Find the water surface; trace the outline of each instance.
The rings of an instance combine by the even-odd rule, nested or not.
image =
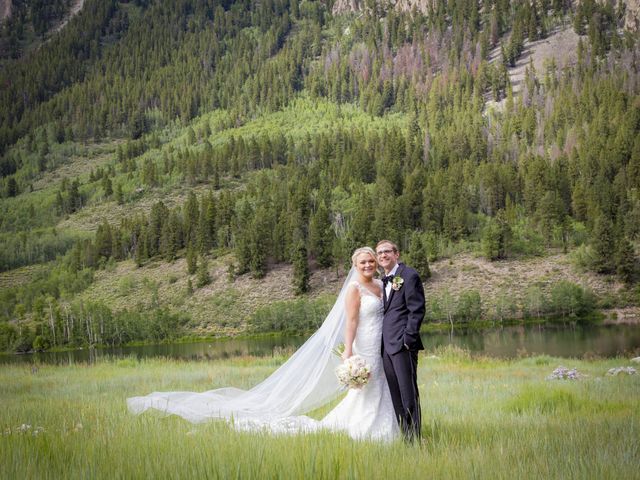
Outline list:
[[[450,344],[469,350],[474,355],[484,355],[493,357],[512,358],[519,356],[544,354],[557,357],[580,358],[587,356],[612,357],[640,353],[640,325],[612,325],[608,326],[543,324],[510,326],[481,330],[456,331],[452,333],[422,333],[422,339],[427,350]],[[80,362],[91,362],[106,357],[122,358],[127,357],[143,358],[164,357],[186,360],[207,360],[231,358],[241,356],[271,356],[275,353],[292,352],[304,342],[307,337],[295,336],[276,336],[272,337],[229,339],[223,339],[205,342],[152,345],[78,350],[63,352],[47,352],[18,355],[0,355],[0,363],[39,362],[53,364],[60,364]]]

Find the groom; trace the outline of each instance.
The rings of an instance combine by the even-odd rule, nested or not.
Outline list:
[[[421,416],[417,378],[418,351],[424,349],[419,333],[425,312],[425,300],[422,282],[415,270],[399,262],[399,251],[395,244],[387,240],[381,240],[376,247],[377,261],[384,270],[383,283],[384,315],[382,334],[382,349],[383,365],[388,382],[396,416],[406,441],[413,441],[420,438]]]

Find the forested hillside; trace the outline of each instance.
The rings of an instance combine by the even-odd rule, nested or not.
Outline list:
[[[640,83],[637,32],[625,29],[625,3],[557,0],[515,1],[435,0],[422,11],[397,8],[386,2],[369,2],[355,11],[334,8],[333,1],[85,0],[83,9],[45,43],[36,39],[70,8],[67,1],[39,16],[13,15],[2,23],[0,77],[0,267],[0,351],[171,339],[189,335],[312,328],[331,302],[311,275],[340,276],[353,248],[387,237],[400,244],[404,258],[429,278],[429,263],[465,251],[495,262],[564,253],[578,271],[620,283],[617,296],[605,298],[574,282],[539,290],[535,314],[580,315],[599,307],[638,304],[637,247],[640,231]],[[429,320],[449,322],[533,316],[531,307],[488,308],[471,292],[430,305]],[[511,84],[509,70],[522,60],[527,45],[569,30],[580,36],[575,53],[561,65],[549,57],[541,71],[530,63],[518,88]],[[237,297],[252,295],[242,282],[257,282],[271,272],[287,272],[276,279],[300,300],[256,298],[253,308],[238,308]],[[118,295],[91,284],[111,277]],[[149,293],[149,302],[133,303],[142,289]]]

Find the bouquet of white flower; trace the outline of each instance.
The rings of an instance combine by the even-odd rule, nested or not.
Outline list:
[[[358,355],[353,355],[347,359],[335,369],[336,376],[341,384],[348,388],[361,388],[368,383],[371,371],[371,367],[363,358]]]

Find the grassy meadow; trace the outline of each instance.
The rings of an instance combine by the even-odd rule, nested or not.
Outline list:
[[[247,388],[264,378],[286,358],[281,356],[262,358],[249,357],[209,362],[185,362],[161,359],[139,361],[128,358],[97,363],[59,366],[3,366],[0,370],[0,396],[3,408],[0,413],[0,477],[5,478],[493,478],[638,478],[640,425],[640,375],[606,376],[609,368],[631,365],[628,359],[568,360],[543,356],[509,360],[470,358],[467,353],[450,348],[421,355],[419,377],[423,415],[423,445],[360,443],[343,436],[329,433],[279,437],[235,432],[224,422],[193,425],[179,418],[147,413],[137,417],[126,412],[125,398],[158,390],[204,390],[231,385]],[[548,375],[560,364],[586,375],[577,380],[547,380]],[[331,404],[311,416],[322,417]]]

